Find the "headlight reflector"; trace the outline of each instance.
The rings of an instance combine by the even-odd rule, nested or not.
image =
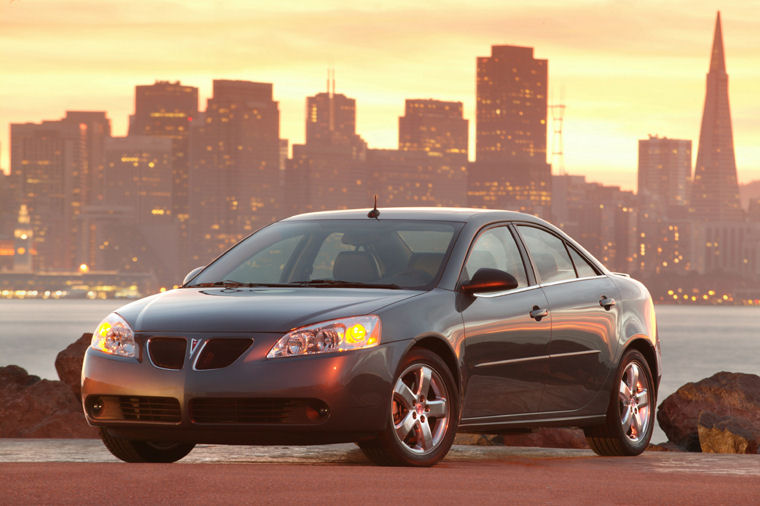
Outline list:
[[[381,336],[381,325],[379,317],[375,315],[366,315],[332,320],[294,329],[281,337],[268,353],[267,358],[274,358],[346,351],[373,347],[379,344]]]
[[[116,313],[111,313],[100,323],[93,334],[91,345],[93,349],[109,354],[126,357],[136,357],[136,353],[137,347],[134,338],[134,332],[126,321]]]

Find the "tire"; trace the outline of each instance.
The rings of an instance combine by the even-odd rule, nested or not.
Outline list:
[[[617,372],[604,425],[585,429],[587,442],[594,452],[602,456],[635,456],[643,452],[647,447],[653,432],[656,401],[656,391],[650,368],[644,356],[638,350],[629,350],[624,354]]]
[[[429,350],[418,348],[412,350],[400,364],[398,373],[395,378],[390,400],[390,419],[386,428],[376,439],[358,443],[365,455],[373,462],[380,465],[428,467],[434,465],[444,458],[452,445],[458,423],[459,409],[458,391],[452,373],[440,357]]]
[[[181,459],[187,455],[194,448],[195,444],[191,443],[171,443],[142,441],[126,439],[113,436],[106,428],[100,428],[101,439],[108,450],[115,456],[124,462],[133,463],[170,463]]]

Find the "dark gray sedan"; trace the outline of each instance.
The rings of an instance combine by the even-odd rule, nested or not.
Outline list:
[[[103,441],[113,454],[128,462],[170,462],[184,457],[196,443],[261,444],[313,444],[354,441],[377,464],[427,466],[440,462],[450,448],[456,432],[505,432],[545,426],[582,426],[593,450],[602,455],[636,455],[643,451],[651,438],[660,375],[660,350],[652,301],[644,285],[623,274],[611,273],[570,237],[545,221],[526,214],[495,210],[410,208],[313,213],[288,218],[252,234],[204,268],[191,271],[181,288],[134,301],[106,317],[96,330],[82,369],[82,402],[88,422],[100,428]]]

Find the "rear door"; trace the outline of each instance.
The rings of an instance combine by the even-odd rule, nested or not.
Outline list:
[[[551,340],[548,347],[549,359],[549,370],[540,411],[573,411],[581,409],[593,399],[602,387],[611,369],[614,352],[618,313],[616,305],[617,291],[614,283],[561,237],[546,229],[531,225],[519,225],[517,229],[528,251],[541,287],[548,300],[551,317]]]

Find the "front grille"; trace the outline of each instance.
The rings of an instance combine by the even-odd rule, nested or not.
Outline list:
[[[229,366],[249,348],[253,341],[251,338],[244,339],[236,338],[213,338],[208,341],[203,348],[194,367],[199,370],[216,369]]]
[[[179,422],[181,418],[180,405],[178,400],[174,398],[162,397],[141,397],[119,396],[118,399],[123,419],[133,421]]]
[[[195,398],[190,401],[190,415],[192,422],[200,424],[307,424],[318,423],[325,420],[329,414],[328,408],[323,402],[316,399],[272,399],[250,398]]]
[[[152,362],[158,367],[178,370],[182,368],[184,361],[187,343],[185,338],[155,337],[148,340],[148,351]]]

